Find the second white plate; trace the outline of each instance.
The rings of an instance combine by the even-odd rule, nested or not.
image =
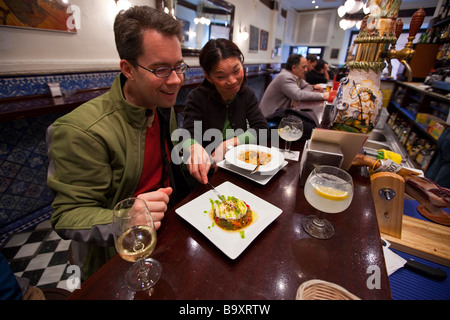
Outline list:
[[[288,163],[287,161],[283,161],[283,162],[279,168],[275,171],[270,173],[271,174],[263,173],[265,174],[258,173],[252,174],[247,170],[245,170],[231,164],[229,164],[224,160],[216,164],[219,166],[219,167],[229,171],[233,172],[249,179],[257,183],[262,185],[266,185],[281,169],[285,167]]]
[[[284,155],[275,148],[270,148],[262,146],[249,144],[244,144],[233,148],[226,153],[225,158],[226,162],[242,169],[250,171],[255,169],[256,165],[250,164],[238,159],[239,154],[243,152],[249,151],[253,151],[264,152],[271,155],[272,159],[271,161],[264,165],[261,165],[258,170],[262,174],[270,174],[276,172],[284,161]]]

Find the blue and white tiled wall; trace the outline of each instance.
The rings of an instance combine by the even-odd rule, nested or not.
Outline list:
[[[32,227],[44,219],[48,219],[52,212],[50,204],[53,200],[53,196],[46,184],[48,162],[45,135],[46,128],[54,121],[65,113],[58,113],[4,122],[0,122],[0,246],[12,234]],[[101,72],[16,76],[0,76],[0,98],[8,98],[35,95],[44,95],[49,94],[47,83],[59,81],[63,94],[69,94],[82,89],[109,87],[119,72],[114,70],[107,72]]]
[[[114,79],[119,73],[119,71],[106,71],[104,72],[70,73],[64,74],[32,75],[14,76],[0,76],[0,99],[4,98],[19,97],[33,95],[49,94],[47,83],[55,82],[60,83],[61,90],[63,94],[69,94],[78,90],[108,87],[111,86]],[[186,79],[199,78],[203,77],[203,72],[201,67],[192,67],[187,70]],[[249,84],[255,92],[260,100],[262,96],[261,87],[258,79],[250,79]],[[185,90],[186,92],[180,92],[177,102],[177,104],[183,104],[189,90]],[[257,65],[248,67],[249,72],[260,67]],[[264,82],[262,82],[262,90],[264,90]]]
[[[48,166],[47,147],[45,136],[46,128],[55,120],[63,114],[59,113],[5,122],[0,122],[0,246],[11,235],[17,232],[25,230],[50,217],[52,211],[50,205],[53,200],[53,195],[46,184],[47,170]]]
[[[119,71],[107,71],[103,72],[97,72],[75,73],[40,75],[8,76],[0,76],[0,99],[4,98],[17,97],[32,95],[36,95],[49,94],[47,83],[55,82],[60,83],[62,93],[72,93],[78,90],[107,87],[111,86],[114,79],[119,73]],[[194,67],[187,70],[186,78],[193,78],[202,77],[203,73],[201,67]]]
[[[23,96],[34,95],[49,94],[47,83],[56,82],[60,83],[62,93],[73,92],[77,90],[94,88],[109,87],[119,72],[117,71],[113,71],[109,72],[96,72],[82,73],[60,74],[24,76],[8,76],[0,77],[0,98],[18,97]]]

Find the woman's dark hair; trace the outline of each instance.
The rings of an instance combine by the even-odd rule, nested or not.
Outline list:
[[[114,24],[114,30],[116,47],[120,58],[125,59],[134,65],[136,65],[137,58],[143,53],[143,34],[145,30],[153,29],[167,36],[176,36],[182,42],[182,26],[180,22],[164,12],[148,6],[135,6],[125,11],[123,10],[117,14]]]
[[[301,60],[302,56],[303,55],[297,54],[293,54],[289,56],[285,65],[285,69],[291,71],[293,66],[299,64]]]
[[[213,39],[209,40],[201,50],[199,55],[199,59],[200,65],[203,69],[205,73],[209,75],[212,70],[216,64],[225,59],[232,57],[236,57],[240,60],[243,65],[244,61],[244,57],[242,53],[236,44],[229,40],[222,38],[217,39]]]

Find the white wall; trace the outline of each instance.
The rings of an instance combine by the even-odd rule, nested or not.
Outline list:
[[[113,0],[72,0],[72,4],[80,7],[81,15],[81,27],[76,34],[32,29],[4,27],[0,27],[0,74],[38,73],[118,69],[119,58],[115,46],[112,28],[115,14],[115,5]],[[262,63],[281,62],[281,57],[271,58],[275,40],[274,30],[278,38],[282,39],[284,32],[284,19],[280,17],[279,13],[268,8],[258,0],[229,0],[236,8],[233,39],[245,54],[245,63]],[[248,52],[249,40],[241,41],[238,36],[239,26],[246,27],[248,32],[250,24],[269,32],[269,42],[267,51],[259,51],[255,53]],[[128,0],[134,5],[149,5],[155,8],[155,0]],[[193,66],[198,66],[198,57],[186,57],[187,62]],[[274,23],[278,28],[274,29]]]
[[[284,22],[280,18],[280,14],[276,11],[270,9],[258,0],[226,0],[235,5],[235,18],[234,25],[233,40],[239,47],[244,54],[246,63],[268,63],[281,62],[281,57],[276,57],[272,60],[272,51],[275,45],[275,37],[283,39],[284,27]],[[266,51],[259,50],[256,52],[249,52],[249,46],[250,38],[244,41],[239,38],[239,27],[243,28],[246,27],[247,32],[250,32],[250,25],[251,25],[269,32],[268,47]]]
[[[81,15],[81,27],[76,34],[21,28],[0,27],[0,74],[43,73],[98,70],[118,70],[119,60],[114,41],[114,37],[112,28],[115,15],[115,5],[113,0],[72,0],[72,4],[80,7]],[[280,11],[271,10],[258,0],[227,0],[236,7],[234,25],[233,40],[240,48],[244,54],[246,63],[280,63],[286,61],[289,47],[285,45],[283,49],[283,57],[271,56],[275,43],[275,38],[284,39],[286,19],[281,17]],[[330,42],[325,50],[325,60],[333,64],[344,64],[349,31],[345,32],[337,26],[340,19],[336,19],[335,27]],[[250,31],[250,24],[269,32],[268,47],[266,51],[249,52],[249,39],[243,41],[238,36],[240,27]],[[128,0],[134,5],[149,5],[155,8],[155,0]],[[340,48],[339,59],[329,59],[332,48]],[[186,57],[187,63],[192,66],[198,66],[198,57]],[[284,4],[283,0],[279,0],[280,7],[290,10],[289,6]]]

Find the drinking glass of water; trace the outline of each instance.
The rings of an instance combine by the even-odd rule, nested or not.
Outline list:
[[[353,197],[353,181],[351,176],[345,171],[339,168],[331,166],[322,165],[315,168],[310,174],[304,188],[304,195],[309,204],[317,210],[318,215],[312,215],[304,217],[302,221],[302,228],[310,235],[319,239],[330,239],[334,234],[334,228],[330,222],[322,217],[324,213],[338,213],[346,210],[349,206]]]
[[[279,124],[278,129],[279,136],[286,141],[285,146],[285,154],[291,155],[294,153],[290,149],[292,140],[293,141],[299,140],[303,134],[303,124],[302,120],[298,118],[293,116],[289,116],[282,119]]]

